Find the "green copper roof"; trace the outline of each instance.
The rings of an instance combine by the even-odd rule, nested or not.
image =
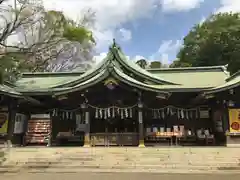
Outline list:
[[[22,97],[22,94],[16,91],[15,89],[3,84],[1,84],[0,87],[0,94],[7,95],[11,97]]]
[[[225,80],[229,77],[229,73],[227,72],[226,71],[225,67],[221,66],[215,66],[211,67],[200,67],[180,68],[172,68],[152,69],[148,69],[149,72],[161,78],[170,80],[172,82],[177,83],[182,85],[178,87],[195,88],[210,88],[218,86],[225,83]]]
[[[7,83],[8,85],[3,84],[0,85],[0,94],[8,96],[15,98],[24,99],[26,101],[31,102],[35,104],[39,104],[40,102],[30,97],[26,96],[24,96],[24,95],[13,88],[8,86],[9,85],[12,85],[10,84],[12,83]]]
[[[103,71],[111,65],[120,69],[125,68],[131,72],[135,77],[138,76],[145,79],[152,84],[175,84],[167,80],[162,79],[156,76],[141,68],[130,60],[126,60],[126,58],[121,51],[120,48],[115,45],[113,45],[110,49],[108,53],[106,58],[95,66],[84,73],[80,72],[78,73],[74,72],[70,73],[44,73],[28,74],[24,74],[22,78],[16,82],[16,86],[20,88],[28,89],[43,88],[64,88],[74,86],[94,77],[102,71]]]
[[[211,94],[224,91],[240,86],[240,71],[236,73],[231,76],[232,77],[227,78],[225,83],[216,87],[213,88],[208,91],[207,91],[203,94],[207,95],[205,94]]]
[[[112,77],[120,81],[130,85],[134,87],[148,91],[156,92],[163,95],[162,97],[163,97],[167,98],[170,94],[167,92],[162,91],[154,86],[145,84],[136,80],[125,74],[122,71],[115,67],[114,67],[110,70],[108,70],[106,69],[95,76],[75,86],[66,88],[58,89],[58,93],[55,89],[55,95],[59,95],[64,94],[71,92],[78,91],[89,87],[97,83],[99,83],[109,77]]]
[[[148,79],[146,80],[151,81],[155,83],[156,84],[170,84],[175,85],[179,83],[174,83],[166,79],[159,77],[155,76],[154,74],[150,73],[146,70],[142,68],[138,65],[132,61],[131,60],[127,60],[126,56],[123,53],[120,48],[120,47],[115,46],[117,47],[112,47],[112,51],[115,56],[116,60],[118,60],[119,64],[123,66],[129,70],[133,73],[137,74],[143,78]]]
[[[101,81],[108,76],[113,76],[119,80],[130,85],[131,86],[151,91],[167,94],[166,92],[185,91],[183,92],[192,91],[202,91],[224,85],[229,77],[225,67],[221,66],[207,67],[175,68],[153,69],[143,69],[130,60],[129,61],[115,42],[109,49],[107,56],[99,63],[87,71],[59,73],[27,73],[23,74],[22,78],[17,81],[15,85],[16,86],[15,90],[24,93],[44,93],[53,94],[55,93],[59,94],[83,89],[93,85]]]

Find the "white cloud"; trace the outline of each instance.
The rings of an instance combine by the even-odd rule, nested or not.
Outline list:
[[[181,47],[182,43],[182,41],[180,40],[172,41],[174,40],[165,40],[167,41],[163,41],[159,48],[157,52],[153,54],[150,58],[151,61],[159,61],[163,64],[169,64],[175,59],[169,59],[172,58],[174,56]]]
[[[109,41],[112,41],[113,37],[117,36],[120,31],[117,29],[120,29],[122,24],[133,21],[137,19],[147,17],[154,13],[155,5],[156,0],[147,0],[149,1],[141,0],[109,0],[105,1],[99,0],[67,0],[69,1],[63,0],[44,0],[44,5],[47,9],[51,9],[63,11],[66,15],[75,20],[79,19],[81,17],[80,14],[83,10],[90,8],[96,13],[96,22],[95,27],[93,31],[98,43],[98,47],[97,48],[101,50],[109,46]],[[122,35],[128,35],[128,37],[125,36],[125,38],[130,40],[130,32],[126,30],[127,31],[122,31]]]
[[[132,32],[129,30],[124,28],[120,28],[119,31],[120,35],[120,39],[123,41],[128,41],[132,39]]]
[[[60,0],[42,0],[46,9],[50,10],[54,10],[61,11],[67,16],[75,20],[81,19],[81,13],[85,10],[90,8],[92,11],[96,13],[96,22],[95,26],[93,30],[94,35],[97,41],[97,52],[103,52],[94,58],[98,62],[106,56],[106,52],[108,47],[111,43],[113,38],[121,39],[123,41],[127,41],[131,40],[132,36],[131,31],[122,27],[124,23],[134,22],[138,19],[145,18],[149,18],[158,11],[165,11],[169,12],[184,11],[198,7],[199,4],[205,0],[109,0],[105,1],[101,0]],[[158,51],[154,57],[163,59],[167,59],[166,54],[173,51],[169,50],[163,50],[164,47],[168,41],[165,41]],[[168,46],[173,49],[174,46],[172,41]],[[167,47],[164,48],[168,49]]]
[[[107,56],[107,52],[103,52],[99,54],[94,56],[94,62],[95,64],[99,63]],[[125,57],[129,60],[131,58],[128,56]]]
[[[219,12],[240,12],[240,1],[238,0],[221,0],[221,7],[217,10],[217,14]]]
[[[48,9],[63,11],[66,15],[75,20],[79,19],[81,12],[86,9],[91,8],[96,14],[96,24],[93,32],[96,38],[97,42],[97,48],[100,52],[104,50],[105,51],[114,37],[116,37],[119,32],[119,30],[124,23],[132,22],[138,19],[143,18],[151,17],[155,12],[160,10],[171,11],[180,11],[190,9],[197,7],[202,0],[105,0],[107,1],[99,0],[62,0],[43,0],[44,6]],[[126,39],[131,39],[130,32],[126,31],[128,35]]]
[[[163,41],[158,50],[153,54],[149,57],[145,57],[140,55],[136,55],[133,59],[136,63],[136,61],[142,59],[146,59],[149,63],[153,61],[159,61],[164,65],[168,65],[175,59],[170,59],[175,56],[179,49],[181,48],[182,44],[182,40],[175,40],[177,41],[169,40],[165,40],[167,41]]]
[[[106,52],[102,52],[104,53],[100,53],[99,55],[94,56],[94,63],[96,63],[96,64],[102,61],[107,55],[107,53]]]
[[[140,55],[136,55],[135,58],[134,56],[132,60],[135,62],[141,59],[146,59],[147,60],[147,58],[145,58],[145,57]]]
[[[195,8],[199,6],[200,6],[201,3],[205,1],[203,0],[161,0],[161,4],[162,4],[163,11],[187,11]]]

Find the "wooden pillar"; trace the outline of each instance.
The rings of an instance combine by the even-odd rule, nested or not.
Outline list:
[[[143,105],[142,103],[138,103],[138,117],[139,133],[139,147],[145,147],[144,142],[144,132],[143,117]]]
[[[13,134],[15,122],[15,118],[17,109],[17,101],[16,99],[12,99],[8,105],[8,128],[7,139],[7,143],[9,147],[12,147]]]
[[[90,147],[90,114],[89,109],[88,109],[86,104],[85,103],[81,105],[82,109],[82,110],[84,114],[85,119],[85,123],[86,127],[85,128],[84,143],[84,147]]]

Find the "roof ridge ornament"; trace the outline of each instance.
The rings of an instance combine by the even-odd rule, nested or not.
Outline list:
[[[111,47],[109,48],[112,49],[116,49],[120,50],[120,46],[116,43],[116,39],[114,37],[113,39],[113,43]]]
[[[114,39],[113,37],[113,45],[111,46],[116,47],[117,46],[116,41],[115,37]]]

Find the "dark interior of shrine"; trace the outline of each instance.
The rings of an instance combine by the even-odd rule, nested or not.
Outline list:
[[[100,83],[89,89],[86,95],[88,102],[90,110],[90,121],[91,127],[90,129],[91,133],[102,133],[107,132],[112,133],[117,132],[138,132],[137,111],[138,93],[132,88],[127,85],[122,83],[116,85],[112,84],[110,86],[102,84],[104,83]]]

